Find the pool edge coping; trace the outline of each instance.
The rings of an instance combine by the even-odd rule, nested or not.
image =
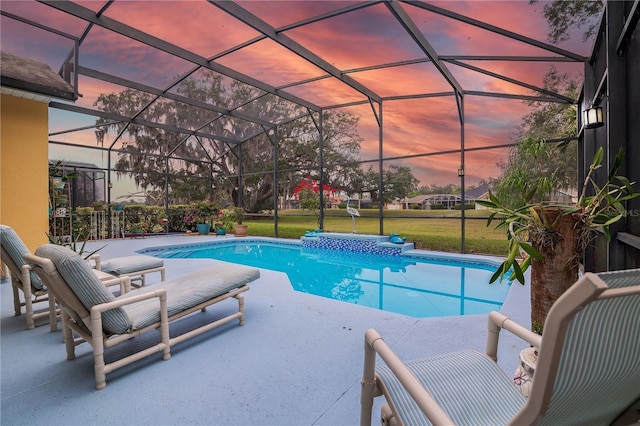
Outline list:
[[[171,244],[159,246],[144,247],[135,251],[140,254],[148,254],[154,252],[172,249],[173,248],[180,249],[194,247],[202,247],[220,244],[230,244],[244,241],[249,242],[262,242],[280,245],[303,246],[302,241],[295,239],[256,236],[245,237],[227,236],[223,238],[210,241],[202,241],[190,243]],[[404,250],[399,256],[406,258],[430,259],[444,261],[469,261],[476,264],[498,266],[504,261],[500,257],[487,255],[481,255],[473,253],[455,253],[418,249]]]

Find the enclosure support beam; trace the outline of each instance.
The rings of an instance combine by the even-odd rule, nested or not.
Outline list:
[[[107,175],[106,202],[109,206],[111,203],[112,178],[112,174],[111,155],[112,155],[111,148],[107,152]],[[111,216],[109,214],[107,217],[107,228],[108,232],[111,232],[112,228],[111,220]],[[112,239],[115,236],[111,235]]]
[[[456,96],[456,100],[458,104],[460,123],[460,142],[461,146],[460,153],[461,158],[460,167],[458,173],[460,181],[461,191],[461,253],[465,253],[465,210],[466,203],[465,190],[465,127],[464,104],[464,98],[461,96]]]
[[[384,234],[384,213],[383,209],[384,187],[383,164],[383,113],[382,102],[379,103],[378,113],[379,137],[379,180],[378,184],[379,188],[378,192],[379,196],[379,234],[382,235]]]
[[[169,156],[164,156],[165,164],[165,177],[164,184],[165,200],[164,204],[165,212],[168,219],[169,217],[169,161]],[[169,230],[169,220],[165,225],[165,230],[168,234]]]
[[[243,185],[243,176],[242,153],[242,144],[238,144],[236,149],[237,149],[238,170],[237,189],[237,207],[244,207],[244,199],[243,194],[244,190]]]
[[[278,127],[268,129],[264,129],[267,137],[273,145],[273,197],[274,236],[278,239],[278,205],[279,197],[278,164],[279,158],[278,135]]]
[[[319,138],[319,192],[320,196],[319,213],[319,228],[324,230],[324,158],[323,154],[324,150],[323,118],[323,112],[321,109],[319,116],[318,124]]]

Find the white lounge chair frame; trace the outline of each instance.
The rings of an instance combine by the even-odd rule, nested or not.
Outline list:
[[[35,329],[36,322],[43,318],[47,318],[52,332],[57,331],[57,323],[60,317],[54,296],[47,291],[46,287],[38,289],[37,286],[33,286],[31,275],[31,267],[24,259],[15,259],[14,254],[5,249],[5,244],[0,245],[0,258],[3,263],[3,268],[7,268],[10,272],[12,285],[15,316],[21,316],[23,306],[25,313],[26,329]],[[119,285],[121,294],[130,291],[130,281],[122,279],[118,276],[95,270],[96,274],[106,287]],[[14,247],[12,251],[23,249],[25,254],[29,253],[28,249],[17,233],[10,227],[6,225],[1,225],[3,230],[3,238],[9,238],[13,241],[4,242]],[[137,277],[144,283],[144,273],[160,271],[164,282],[164,268],[155,268],[131,273],[130,276]],[[34,310],[34,305],[43,303],[48,301],[48,308]],[[100,264],[99,257],[96,253],[97,259],[95,264]],[[24,302],[20,296],[20,292],[23,292]]]
[[[144,290],[135,290],[111,302],[96,304],[88,311],[63,278],[50,259],[28,254],[25,258],[45,283],[60,305],[62,313],[62,329],[68,360],[75,359],[75,346],[87,341],[93,348],[96,389],[100,390],[106,388],[106,374],[155,353],[162,352],[164,361],[171,358],[170,348],[181,342],[237,319],[242,327],[245,323],[244,298],[242,293],[250,289],[246,283],[217,297],[206,300],[190,308],[169,316],[168,311],[167,290],[161,286],[167,282],[148,287]],[[110,334],[105,332],[103,325],[103,313],[112,309],[137,303],[154,298],[158,300],[158,308],[161,320],[153,324],[121,334]],[[195,329],[172,338],[169,334],[169,323],[197,311],[203,311],[209,306],[230,298],[235,298],[238,302],[238,311]],[[154,329],[160,330],[160,343],[105,365],[104,350]],[[126,287],[130,286],[129,277],[120,277],[127,282]],[[251,281],[259,276],[258,269],[253,268],[257,274]],[[234,267],[247,268],[239,265],[230,265]],[[81,337],[74,337],[74,332]],[[184,282],[183,285],[187,286],[189,282]]]
[[[550,414],[556,420],[564,416],[562,423],[584,424],[589,421],[578,417],[583,415],[573,402],[582,402],[589,408],[597,407],[598,415],[602,415],[608,424],[632,424],[640,419],[640,269],[597,274],[587,273],[554,304],[546,321],[543,336],[539,336],[495,311],[489,315],[489,328],[485,354],[493,363],[497,361],[499,332],[504,329],[511,332],[539,349],[539,357],[529,396],[515,412],[508,425],[543,424]],[[451,416],[407,366],[392,350],[375,330],[369,329],[365,335],[365,350],[361,400],[361,426],[370,425],[374,397],[384,395],[387,403],[382,409],[383,424],[403,424],[403,417],[376,369],[376,355],[380,358],[404,388],[401,405],[405,408],[407,399],[412,399],[429,421],[435,425],[448,425],[455,424]],[[591,356],[595,345],[589,345],[592,341],[600,346],[595,351],[608,356],[607,346],[614,342],[618,346],[617,338],[624,347],[624,357],[612,359],[606,372],[600,376],[611,376],[597,379],[606,382],[615,373],[625,378],[627,388],[622,388],[623,384],[609,383],[588,392],[590,399],[584,402],[580,379],[567,372],[569,366],[576,372],[585,373],[580,362]],[[602,314],[597,318],[593,315],[587,319],[586,314],[579,315],[590,303],[626,297],[625,318]],[[455,394],[456,386],[474,386],[474,383],[457,383],[447,385],[448,395]],[[474,409],[462,398],[455,402],[466,407],[466,415]],[[611,397],[611,389],[621,388],[622,395]],[[504,401],[494,395],[496,409]],[[585,344],[584,351],[573,346],[576,342]],[[564,359],[565,344],[572,348]],[[583,325],[570,328],[584,320]],[[560,382],[561,390],[553,387]],[[595,337],[588,333],[596,329]],[[482,410],[493,410],[490,405]],[[559,369],[562,361],[565,369]],[[572,335],[570,330],[579,331]]]
[[[1,259],[3,263],[10,271],[13,294],[14,310],[16,316],[22,315],[22,307],[25,311],[26,328],[31,329],[35,328],[36,322],[43,318],[47,318],[52,332],[57,330],[57,324],[58,316],[56,311],[55,302],[46,289],[37,290],[32,287],[30,273],[32,268],[28,265],[18,266],[11,257],[6,250],[2,246],[1,251]],[[34,305],[39,303],[48,302],[48,308],[34,311]],[[23,292],[24,302],[20,296],[20,292]]]
[[[131,284],[137,287],[146,285],[146,275],[155,272],[159,272],[161,276],[160,280],[162,282],[166,280],[166,272],[164,266],[150,268],[134,271],[124,274],[109,273],[102,271],[102,259],[100,254],[96,253],[89,258],[95,263],[95,270],[99,271],[98,275],[101,280],[105,280],[108,276],[113,277],[118,277],[127,276],[130,278]],[[138,280],[140,284],[133,284]]]
[[[14,229],[6,225],[0,225],[0,259],[3,264],[3,268],[8,268],[11,278],[15,316],[22,316],[22,307],[25,311],[26,329],[32,329],[36,326],[36,322],[43,318],[47,318],[50,324],[51,331],[56,331],[58,317],[55,306],[55,301],[50,297],[46,287],[39,282],[34,286],[32,281],[31,268],[21,255],[30,252]],[[43,303],[48,301],[48,309],[42,308],[34,311],[34,305]],[[20,296],[20,292],[23,292],[24,302]]]

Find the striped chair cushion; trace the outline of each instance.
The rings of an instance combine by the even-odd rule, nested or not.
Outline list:
[[[17,266],[21,267],[26,264],[23,255],[30,253],[30,252],[24,243],[14,230],[10,227],[5,225],[0,225],[0,243]],[[38,275],[31,271],[30,274],[31,287],[36,290],[40,290],[45,289],[45,287]]]
[[[144,255],[135,255],[131,256],[110,259],[102,263],[101,268],[102,271],[118,275],[129,274],[148,269],[158,268],[164,265],[163,259]]]
[[[154,285],[134,290],[120,297],[125,298],[140,294],[154,291],[159,288],[167,289],[168,309],[169,317],[235,289],[259,278],[260,274],[258,269],[241,265],[229,263],[201,270]],[[134,328],[140,328],[159,322],[158,300],[151,299],[144,302],[124,306],[123,309],[132,321]]]
[[[66,247],[49,244],[38,247],[35,254],[38,256],[47,258],[51,260],[62,277],[85,307],[90,311],[92,306],[113,301],[116,297],[102,284],[86,261],[78,254]],[[110,334],[120,334],[128,332],[131,328],[131,322],[121,307],[104,312],[102,315],[104,331]]]
[[[640,357],[638,353],[640,346],[640,295],[602,300],[590,303],[571,320],[564,343],[562,355],[553,391],[554,395],[546,415],[542,419],[541,424],[566,424],[570,421],[574,424],[609,424],[628,406],[640,397]],[[597,274],[610,288],[625,287],[640,284],[640,270],[628,270]]]
[[[483,354],[473,350],[468,350],[449,354],[406,362],[408,368],[431,394],[437,402],[457,425],[499,425],[508,423],[525,403],[525,399],[514,386],[511,379],[491,360]],[[430,422],[387,366],[382,363],[376,367],[377,375],[385,385],[404,425],[426,425]]]

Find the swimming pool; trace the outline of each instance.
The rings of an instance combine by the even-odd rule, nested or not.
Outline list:
[[[461,256],[434,257],[394,256],[312,248],[303,248],[300,244],[264,239],[230,239],[216,242],[152,248],[141,251],[146,254],[166,258],[209,258],[287,273],[294,290],[324,297],[415,317],[426,317],[483,314],[500,309],[510,287],[507,283],[489,284],[489,279],[497,268],[498,263]]]

